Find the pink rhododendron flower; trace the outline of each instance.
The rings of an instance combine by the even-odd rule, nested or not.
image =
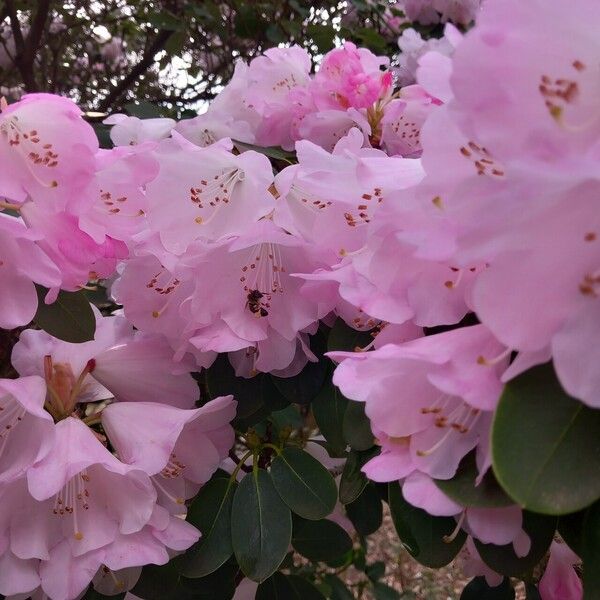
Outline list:
[[[121,241],[106,237],[99,244],[89,235],[80,229],[77,218],[72,214],[64,212],[57,213],[49,210],[36,203],[28,202],[21,209],[22,216],[34,234],[40,238],[37,243],[58,267],[62,276],[61,288],[73,291],[79,289],[91,279],[106,278],[114,273],[117,262],[129,255],[126,245]]]
[[[226,456],[234,441],[234,432],[229,423],[235,416],[236,403],[231,396],[216,398],[200,408],[193,410],[183,410],[166,405],[147,403],[116,403],[109,406],[102,412],[102,423],[121,460],[151,475],[159,497],[159,502],[176,514],[181,512],[184,500],[196,494],[200,485],[205,484]]]
[[[333,308],[317,301],[306,298],[299,292],[303,281],[289,275],[301,267],[309,265],[316,269],[320,263],[318,254],[300,240],[282,231],[269,220],[264,220],[247,230],[245,235],[226,243],[208,246],[199,243],[189,248],[185,259],[189,277],[193,278],[196,286],[186,307],[188,327],[193,334],[188,341],[202,352],[214,351],[221,352],[246,349],[252,358],[253,370],[260,371],[283,370],[296,358],[298,334],[313,325]]]
[[[0,245],[1,249],[0,260],[0,304],[2,308],[0,312],[0,327],[10,329],[29,323],[36,313],[38,302],[37,294],[33,283],[34,281],[49,288],[59,288],[61,281],[61,274],[57,267],[35,242],[37,236],[27,229],[21,220],[4,214],[0,214]]]
[[[581,600],[583,597],[583,589],[581,580],[573,568],[573,566],[581,562],[578,556],[564,543],[553,541],[550,550],[550,557],[544,573],[539,584],[539,590],[542,600]]]
[[[486,544],[505,545],[512,544],[517,556],[525,556],[529,553],[531,546],[531,540],[522,527],[522,509],[515,505],[504,507],[491,508],[483,507],[463,507],[446,496],[436,485],[430,477],[420,472],[414,472],[403,482],[402,491],[405,499],[410,503],[425,510],[430,514],[436,516],[457,516],[458,520],[456,530],[450,537],[455,536],[462,527],[468,534]]]
[[[158,141],[168,137],[176,124],[175,120],[167,118],[155,118],[141,119],[123,114],[113,114],[102,122],[107,125],[112,125],[110,136],[113,143],[117,146],[123,146],[134,145],[149,141]]]
[[[299,163],[282,170],[275,178],[275,187],[279,195],[273,216],[274,222],[293,234],[301,236],[308,242],[331,252],[333,261],[337,255],[358,249],[366,242],[367,227],[382,202],[394,200],[393,193],[416,184],[421,179],[422,173],[419,161],[389,158],[381,151],[363,147],[363,137],[357,129],[352,129],[347,136],[339,140],[331,153],[310,142],[302,141],[296,144]]]
[[[27,469],[46,455],[54,444],[54,430],[52,418],[44,409],[46,389],[43,379],[35,375],[14,380],[0,378],[0,485],[17,479],[26,473]]]
[[[357,48],[352,42],[346,42],[342,48],[337,48],[326,54],[314,79],[311,88],[316,103],[319,109],[334,108],[367,108],[386,93],[392,82],[391,74],[382,72],[379,67],[388,65],[389,59],[382,57],[377,57],[368,50],[363,48]]]
[[[64,206],[69,200],[76,199],[77,195],[93,176],[94,168],[94,155],[98,148],[98,142],[92,127],[81,118],[81,112],[71,100],[50,94],[29,94],[17,103],[2,106],[0,117],[0,160],[3,166],[0,178],[0,194],[14,201],[23,202],[29,196],[37,200]]]
[[[490,426],[491,416],[501,392],[500,374],[507,364],[508,356],[503,346],[483,326],[479,325],[421,338],[398,345],[391,344],[367,353],[331,352],[328,356],[340,362],[332,379],[346,397],[367,403],[365,409],[376,432],[383,432],[382,453],[366,471],[378,469],[377,480],[396,480],[400,471],[406,476],[413,467],[436,478],[445,479],[453,477],[460,461],[472,448],[477,448],[480,473],[488,467],[487,432]],[[396,390],[392,400],[389,394],[390,389]],[[385,469],[390,469],[387,479]]]
[[[401,155],[407,157],[420,155],[421,150],[420,137],[420,129],[434,107],[439,104],[439,100],[432,97],[418,85],[402,88],[400,99],[391,101],[386,107],[381,123],[382,130],[381,143],[390,155]]]
[[[155,155],[160,165],[159,175],[147,186],[148,214],[149,226],[159,233],[165,249],[176,254],[182,254],[193,240],[217,240],[225,236],[243,233],[248,226],[270,212],[274,204],[274,199],[268,190],[272,182],[272,171],[269,161],[265,156],[252,151],[245,152],[238,156],[232,154],[226,144],[217,144],[204,148],[195,147],[182,138],[164,142]],[[176,198],[177,210],[168,198]]]
[[[30,330],[24,331],[13,350],[12,363],[21,375],[37,375],[45,377],[51,404],[56,403],[55,408],[59,413],[70,414],[78,403],[113,399],[128,402],[156,401],[186,408],[193,407],[199,395],[197,384],[187,371],[191,370],[191,363],[173,363],[173,350],[162,336],[134,332],[123,317],[102,317],[97,315],[96,339],[90,342],[73,344],[59,340],[42,331]]]

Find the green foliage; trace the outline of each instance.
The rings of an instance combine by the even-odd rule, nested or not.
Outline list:
[[[420,563],[428,567],[437,568],[447,565],[458,553],[464,544],[466,537],[465,531],[460,531],[454,538],[452,535],[457,523],[453,518],[431,516],[426,512],[409,504],[403,497],[398,483],[389,483],[389,504],[394,525],[400,539],[410,554]]]
[[[514,503],[512,499],[508,497],[496,480],[492,470],[488,470],[480,483],[476,484],[478,472],[475,455],[475,450],[462,459],[455,477],[448,480],[437,480],[436,484],[448,497],[465,506],[484,507],[490,508],[508,506]]]
[[[584,584],[584,600],[598,600],[600,597],[600,502],[597,502],[586,511],[583,526],[582,551],[581,556],[584,562],[583,582]]]
[[[80,343],[93,340],[96,327],[96,320],[91,307],[83,291],[71,292],[60,291],[56,300],[51,304],[46,304],[44,300],[48,290],[42,286],[36,285],[36,289],[38,297],[38,308],[33,321],[42,329],[56,338],[72,343]]]
[[[292,540],[292,547],[302,555],[312,561],[334,561],[346,555],[352,548],[352,541],[346,531],[335,522],[325,519],[317,521],[310,521],[295,516],[294,521]]]
[[[256,469],[251,473],[246,475],[239,485],[234,495],[231,518],[232,538],[233,549],[240,568],[246,576],[255,581],[262,582],[275,572],[285,557],[291,540],[292,528],[291,512],[281,499],[274,486],[270,474],[262,469]]]
[[[495,416],[492,434],[492,447],[494,471],[501,485],[514,500],[527,509],[551,515],[571,513],[586,507],[600,497],[600,443],[600,411],[591,409],[566,394],[560,386],[551,365],[547,364],[531,369],[506,385]]]
[[[324,518],[332,512],[337,500],[337,489],[334,479],[323,465],[309,454],[299,448],[287,447],[273,461],[271,465],[271,476],[276,489],[283,500],[295,514],[306,519],[316,520]]]
[[[515,596],[515,592],[507,578],[502,581],[500,585],[491,588],[487,583],[484,577],[479,576],[473,579],[465,588],[460,596],[460,600],[514,600]]]
[[[475,540],[476,548],[484,562],[494,570],[505,575],[526,578],[533,569],[545,555],[552,541],[557,522],[556,518],[524,511],[523,516],[523,528],[531,540],[531,549],[525,557],[519,557],[515,554],[513,545],[498,546],[491,544],[484,544]]]
[[[359,534],[363,536],[369,535],[377,531],[381,526],[383,517],[382,500],[374,484],[369,483],[362,492],[353,502],[346,504],[346,511],[348,516]]]
[[[188,510],[187,520],[199,529],[202,535],[199,541],[183,555],[178,560],[180,572],[187,577],[194,578],[201,578],[215,571],[225,563],[231,556],[233,552],[231,537],[231,513],[233,498],[238,484],[226,478],[213,477],[210,482],[203,486]]]

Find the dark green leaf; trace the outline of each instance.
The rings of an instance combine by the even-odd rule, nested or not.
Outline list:
[[[294,600],[295,593],[291,584],[286,576],[279,572],[275,572],[273,575],[264,581],[258,586],[255,597],[255,600]]]
[[[512,544],[501,546],[490,544],[484,544],[476,540],[475,544],[480,555],[484,562],[494,570],[504,575],[517,577],[523,576],[533,569],[544,556],[548,549],[555,533],[557,522],[556,518],[524,511],[523,516],[523,528],[530,538],[532,543],[530,551],[526,556],[520,558],[516,555]]]
[[[347,504],[357,499],[367,485],[368,481],[366,477],[360,470],[367,460],[357,452],[350,452],[344,467],[340,481],[339,492],[339,499],[343,504]]]
[[[366,567],[365,572],[369,579],[374,582],[379,580],[384,577],[385,573],[386,566],[383,561],[378,561]]]
[[[125,598],[126,592],[108,596],[100,593],[97,591],[90,585],[90,586],[81,599],[82,600],[122,600]]]
[[[271,467],[271,476],[276,489],[284,501],[292,511],[304,518],[314,520],[322,519],[332,512],[337,500],[337,488],[333,477],[321,463],[306,452],[298,448],[288,447],[273,460]]]
[[[297,429],[301,429],[304,423],[302,416],[299,414],[297,405],[288,405],[285,409],[276,411],[271,413],[270,420],[275,427],[277,431],[279,431],[285,428]]]
[[[93,340],[95,335],[96,321],[92,308],[83,291],[71,292],[60,291],[55,302],[49,305],[45,304],[44,299],[48,290],[41,286],[35,285],[38,296],[38,308],[34,320],[39,327],[54,337],[70,343],[81,343]]]
[[[515,592],[509,581],[506,577],[499,586],[493,587],[488,586],[485,578],[480,576],[471,580],[464,589],[459,600],[514,600],[515,596]]]
[[[236,490],[232,508],[232,542],[235,555],[240,567],[246,576],[255,581],[261,582],[275,572],[285,557],[290,543],[292,530],[291,514],[274,487],[269,473],[260,468],[244,477]]]
[[[188,41],[188,37],[184,31],[178,31],[171,35],[165,44],[164,49],[168,56],[172,57],[175,56],[179,56],[182,52],[184,45]]]
[[[475,451],[468,454],[461,462],[455,476],[449,480],[435,480],[436,485],[449,497],[464,506],[485,507],[490,508],[508,506],[514,503],[506,494],[497,482],[491,469],[487,471],[479,485],[475,484],[478,473],[476,464]]]
[[[219,396],[233,394],[237,401],[237,420],[245,420],[245,425],[250,425],[267,416],[270,410],[278,410],[288,404],[281,405],[281,395],[272,383],[269,376],[261,373],[251,378],[236,377],[234,370],[229,361],[226,354],[220,354],[212,365],[206,372],[206,382],[209,397],[213,399]]]
[[[252,6],[245,6],[243,3],[239,8],[235,17],[234,26],[235,34],[240,37],[254,40],[260,37],[261,32],[266,25],[260,16],[260,12],[256,11]]]
[[[331,593],[330,600],[354,600],[354,596],[346,586],[337,576],[329,574],[323,577],[324,582],[330,587]]]
[[[584,521],[582,550],[583,568],[584,600],[598,600],[600,597],[600,500],[588,509]]]
[[[297,162],[296,152],[283,150],[282,148],[274,146],[265,147],[251,144],[235,140],[233,140],[233,143],[240,152],[251,150],[259,153],[271,158],[288,162]]]
[[[145,19],[153,26],[160,29],[172,30],[173,31],[185,29],[185,22],[169,11],[163,10],[164,11],[145,14]]]
[[[580,512],[560,516],[558,523],[558,531],[563,539],[576,554],[581,556],[583,544],[583,525],[586,511],[578,511]]]
[[[310,560],[317,561],[327,561],[336,559],[343,556],[352,549],[352,541],[346,531],[335,522],[325,519],[317,521],[311,521],[299,518],[294,518],[294,526],[292,540],[292,545],[295,550]]]
[[[525,587],[526,589],[526,599],[529,600],[542,600],[538,589],[536,585],[530,583],[526,583]]]
[[[239,573],[239,568],[234,559],[231,559],[216,571],[205,577],[201,578],[187,579],[182,577],[176,592],[181,596],[175,596],[172,600],[217,600],[231,600],[235,594],[236,586],[236,577]]]
[[[329,368],[328,364],[324,359],[317,362],[308,362],[300,373],[292,377],[283,378],[279,377],[273,377],[272,379],[276,387],[282,395],[291,402],[299,404],[308,404],[316,397],[322,388]]]
[[[228,479],[218,477],[213,479],[203,486],[191,505],[187,515],[187,520],[199,529],[202,535],[199,541],[183,555],[178,559],[180,571],[187,577],[194,578],[203,577],[215,571],[229,559],[233,552],[231,540],[231,509],[234,495],[237,485]]]
[[[327,347],[327,351],[346,351],[351,352],[358,348],[364,348],[374,340],[369,331],[359,331],[350,327],[339,316],[328,334]]]
[[[549,363],[532,369],[507,384],[496,411],[492,433],[493,464],[497,479],[511,497],[524,508],[545,514],[558,515],[577,511],[589,505],[600,497],[600,418],[600,410],[593,410],[567,395],[562,389]]]
[[[328,380],[312,403],[313,414],[316,422],[322,434],[325,438],[331,451],[338,456],[343,455],[347,445],[343,433],[343,424],[344,414],[349,401],[340,393],[340,391]]]
[[[325,598],[315,586],[305,578],[295,575],[289,575],[288,579],[296,595],[294,600],[325,600]]]
[[[371,448],[374,444],[374,437],[371,430],[371,426],[369,418],[365,415],[365,403],[349,400],[344,416],[343,423],[343,434],[348,444],[355,450],[363,451]]]
[[[335,30],[331,25],[309,24],[307,28],[307,32],[314,42],[319,52],[326,52],[332,48],[335,35]]]
[[[382,523],[383,514],[381,497],[374,484],[368,484],[356,500],[346,505],[346,511],[348,516],[359,534],[365,536],[372,534],[379,529]]]
[[[140,100],[125,104],[123,108],[129,115],[137,117],[141,119],[154,118],[162,117],[162,115],[159,109],[156,105],[144,100]]]
[[[402,597],[401,596],[400,593],[393,588],[381,582],[376,582],[373,586],[373,591],[375,600],[396,600]]]
[[[144,566],[139,579],[134,587],[131,591],[135,596],[138,596],[144,600],[176,600],[175,594],[181,577],[175,565],[172,561],[163,566],[151,565]]]
[[[426,511],[413,506],[404,500],[399,484],[395,482],[389,484],[389,504],[394,525],[400,539],[408,551],[419,563],[432,568],[438,568],[446,565],[456,556],[462,547],[467,536],[463,530],[449,543],[444,541],[444,537],[452,534],[456,526],[456,521],[448,517],[437,517],[429,515]]]

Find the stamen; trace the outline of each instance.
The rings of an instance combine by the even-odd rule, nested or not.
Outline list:
[[[177,497],[171,494],[160,482],[160,478],[156,475],[151,477],[152,480],[158,489],[174,503],[183,505],[185,502],[185,498]]]
[[[445,543],[450,543],[454,541],[459,533],[462,527],[465,517],[466,513],[466,509],[464,509],[461,514],[457,523],[456,527],[450,535],[446,535],[442,538]]]
[[[511,355],[512,349],[508,348],[502,352],[494,358],[488,359],[481,355],[477,359],[477,364],[488,366],[493,366],[499,363]]]

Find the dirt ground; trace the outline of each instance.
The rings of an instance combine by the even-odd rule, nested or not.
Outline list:
[[[384,582],[403,594],[401,598],[409,600],[458,600],[462,590],[469,579],[462,574],[458,564],[453,563],[442,569],[429,569],[418,564],[403,548],[394,529],[390,515],[386,512],[383,525],[378,532],[370,536],[368,544],[368,562],[379,561],[384,561],[387,566]],[[516,586],[516,600],[525,600],[524,585]],[[350,584],[357,577],[356,573],[348,572],[345,578]],[[372,600],[372,595],[365,591],[360,600]]]

